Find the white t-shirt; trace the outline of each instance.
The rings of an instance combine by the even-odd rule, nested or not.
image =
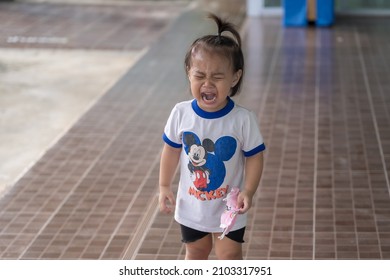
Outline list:
[[[265,147],[255,114],[246,109],[237,105],[229,98],[226,106],[219,111],[210,113],[203,110],[198,106],[195,99],[179,103],[174,107],[168,119],[163,136],[164,141],[170,146],[182,149],[180,160],[180,179],[176,203],[175,218],[178,223],[197,230],[207,232],[221,232],[220,225],[220,218],[227,204],[223,200],[233,187],[243,188],[244,180],[244,168],[245,158],[263,151]],[[236,223],[231,231],[245,227],[247,214],[238,215]]]

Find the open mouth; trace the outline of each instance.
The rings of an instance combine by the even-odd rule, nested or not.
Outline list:
[[[208,103],[214,102],[216,99],[216,94],[212,93],[201,93],[202,100]]]

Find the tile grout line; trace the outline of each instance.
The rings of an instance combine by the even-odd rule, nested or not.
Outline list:
[[[277,36],[278,36],[276,43],[276,48],[273,56],[272,57],[268,80],[265,87],[264,93],[265,93],[262,98],[259,110],[259,113],[257,114],[258,118],[259,119],[264,113],[265,104],[269,94],[271,82],[270,82],[273,78],[277,63],[277,59],[279,56],[281,47],[282,37],[281,31],[280,28]]]
[[[354,33],[358,51],[359,58],[364,78],[364,83],[367,91],[367,95],[369,102],[369,106],[373,120],[375,132],[378,143],[378,147],[380,152],[383,169],[387,185],[388,193],[390,197],[390,190],[389,177],[387,171],[386,162],[384,158],[384,155],[382,147],[382,143],[380,139],[379,130],[374,112],[374,108],[372,100],[372,95],[371,88],[369,84],[368,79],[366,67],[364,60],[363,54],[361,48],[361,44],[359,35],[354,27]],[[375,222],[376,233],[377,235],[378,241],[379,253],[382,260],[383,258],[382,247],[381,240],[378,229],[378,222],[375,214],[373,218]],[[371,183],[369,183],[371,195],[371,202],[374,206],[374,201],[372,195],[372,188]],[[357,243],[358,251],[360,258],[359,243]],[[359,242],[359,240],[357,236],[357,242]],[[375,210],[375,205],[374,208]]]
[[[358,234],[356,214],[356,202],[354,198],[355,192],[354,194],[353,179],[351,161],[351,152],[350,137],[348,131],[348,116],[346,100],[347,96],[343,94],[340,101],[342,105],[343,110],[342,114],[343,122],[343,126],[345,134],[347,145],[346,149],[347,151],[349,167],[347,171],[348,175],[349,183],[349,189],[351,196],[352,209],[353,219],[352,219],[354,226],[354,236],[356,244],[357,258],[359,259],[360,255],[360,251],[358,243]],[[337,249],[340,242],[337,238],[337,226],[336,203],[333,210],[334,222],[335,253],[336,259],[340,259],[340,254]],[[335,169],[332,165],[332,185],[335,186]],[[336,158],[335,157],[334,152],[334,146],[336,145],[334,139],[332,139],[332,159]],[[335,188],[332,188],[332,193],[334,202],[336,202],[336,197]],[[334,116],[333,112],[329,115]],[[333,128],[332,126],[332,131],[336,131]],[[362,142],[365,139],[362,137]]]
[[[298,127],[300,132],[299,135],[299,145],[297,149],[298,153],[296,176],[295,181],[294,200],[292,224],[292,228],[291,231],[292,231],[290,251],[291,252],[290,259],[293,260],[294,258],[294,248],[296,236],[296,225],[297,221],[299,221],[297,218],[298,214],[298,210],[299,186],[299,181],[302,168],[302,158],[303,140],[304,136],[303,136],[305,116],[305,100],[306,96],[303,96],[302,100],[300,101],[302,106],[299,118],[300,116],[300,122]]]
[[[390,196],[390,185],[389,176],[387,171],[387,167],[382,146],[382,142],[380,136],[377,120],[376,116],[375,115],[375,109],[373,104],[373,100],[371,88],[368,80],[368,76],[366,66],[366,64],[364,60],[363,53],[361,47],[361,43],[358,32],[357,32],[355,28],[354,29],[354,35],[357,46],[359,58],[363,75],[364,82],[366,90],[369,103],[369,106],[373,122],[375,133],[376,138],[378,142],[378,146],[382,164],[383,171],[385,176],[387,187],[389,198]]]
[[[276,44],[277,48],[278,48],[274,53],[272,57],[270,70],[266,85],[264,92],[265,93],[263,97],[262,98],[262,103],[260,104],[259,113],[257,114],[258,120],[264,113],[266,100],[267,100],[269,94],[269,90],[271,86],[271,80],[273,79],[279,55],[282,38],[281,31],[279,30],[278,34],[278,38]],[[267,259],[271,259],[271,247],[273,232],[273,227],[275,223],[276,214],[276,210],[273,214],[272,217],[272,227],[270,230],[270,240],[268,246],[268,250]],[[275,201],[273,207],[274,211],[276,208],[277,202],[277,197],[279,193],[279,187],[281,176],[281,170],[279,170],[278,178],[277,183],[275,194]],[[276,113],[276,109],[274,113],[275,115]]]
[[[348,95],[343,95],[342,102],[342,107],[344,108],[343,113],[343,119],[345,119],[344,125],[344,129],[346,133],[346,140],[348,144],[347,147],[347,152],[349,159],[348,161],[349,163],[348,177],[350,182],[349,184],[349,188],[351,192],[352,204],[352,208],[354,227],[354,236],[356,244],[357,259],[360,259],[361,254],[359,244],[359,239],[357,221],[357,211],[355,197],[354,199],[355,192],[353,180],[353,169],[351,165],[351,152],[350,137],[348,129],[348,113],[346,109],[348,107],[347,102]],[[361,135],[362,142],[364,143],[364,147],[366,147],[365,140],[363,135]],[[361,115],[359,112],[358,117],[360,124],[362,124]],[[355,98],[355,103],[359,109],[359,103]],[[374,205],[372,200],[372,196],[370,194],[372,204],[370,205]],[[336,238],[336,245],[337,243],[337,235]],[[337,230],[335,230],[335,236],[336,234]],[[337,252],[337,246],[336,248],[336,254]],[[363,134],[361,130],[359,131]],[[371,189],[369,193],[371,194]],[[380,238],[377,239],[380,240]],[[367,161],[366,164],[367,166]]]
[[[336,187],[335,178],[335,170],[336,170],[335,166],[334,157],[335,152],[334,152],[336,144],[335,143],[335,137],[334,133],[335,129],[335,120],[334,116],[335,112],[333,104],[334,100],[336,100],[341,103],[343,108],[345,108],[344,103],[344,97],[342,94],[340,97],[341,101],[336,99],[333,95],[329,95],[329,98],[326,100],[330,103],[328,105],[330,122],[329,120],[329,127],[330,135],[329,133],[330,147],[330,153],[331,163],[330,165],[331,169],[329,173],[331,177],[330,182],[331,180],[331,191],[332,219],[333,233],[332,237],[334,241],[333,250],[334,248],[334,258],[338,260],[338,253],[337,246],[338,248],[337,231],[337,225],[336,204],[336,198],[335,185]],[[348,138],[346,126],[345,128],[346,142]],[[345,119],[344,124],[345,127],[347,122]],[[345,114],[345,110],[343,110],[344,116]],[[347,154],[349,155],[349,151]],[[348,144],[347,147],[348,150]]]
[[[314,108],[314,122],[315,126],[314,131],[314,163],[313,186],[313,226],[312,235],[313,233],[312,242],[313,250],[312,255],[312,259],[315,260],[316,250],[316,223],[317,191],[317,179],[318,159],[319,125],[319,110],[320,88],[319,90],[320,72],[316,68],[315,81],[315,89],[314,94],[315,98],[314,103],[315,101]]]
[[[383,258],[384,260],[382,247],[383,246],[383,242],[382,242],[378,227],[378,221],[377,216],[374,215],[374,220],[376,224],[376,232],[378,243],[379,252],[382,260]],[[375,211],[375,205],[373,196],[374,192],[372,188],[372,185],[370,181],[369,183],[371,202],[373,206],[373,211]],[[384,61],[386,58],[383,52],[383,48],[382,47],[380,52]],[[387,108],[386,109],[386,116],[389,117],[389,112]],[[383,98],[384,98],[383,93],[384,95],[384,91],[383,89],[381,96]],[[386,62],[386,69],[389,70],[388,66]],[[390,195],[390,190],[389,193]],[[387,171],[387,168],[386,169]]]

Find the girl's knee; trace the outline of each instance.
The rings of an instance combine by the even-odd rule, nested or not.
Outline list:
[[[212,250],[208,248],[204,248],[192,247],[187,245],[186,248],[186,260],[207,260],[211,251]]]
[[[203,255],[197,253],[191,252],[187,250],[186,252],[185,259],[186,260],[207,260],[208,258],[207,259],[206,255],[201,254]]]
[[[232,240],[228,238],[224,238],[223,240],[217,240],[215,245],[215,251],[216,255],[219,260],[241,260],[243,259],[242,248],[242,244],[238,242]]]
[[[186,244],[186,257],[184,257],[188,260],[204,260],[208,259],[212,249],[212,243],[211,236],[209,235],[201,239],[193,242],[187,243]]]

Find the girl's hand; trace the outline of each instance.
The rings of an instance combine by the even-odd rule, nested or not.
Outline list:
[[[240,214],[244,214],[245,213],[250,209],[252,205],[253,195],[248,192],[244,190],[245,191],[243,191],[239,193],[237,201],[239,209],[240,208],[238,213]]]
[[[251,208],[252,204],[253,197],[258,187],[260,180],[263,168],[263,154],[262,152],[255,155],[246,158],[245,167],[245,183],[243,191],[239,194],[238,199],[239,214],[243,214],[247,212]]]
[[[160,212],[162,212],[168,214],[172,213],[174,211],[175,205],[175,198],[173,192],[169,189],[171,188],[164,187],[160,187],[159,200],[159,206]]]

